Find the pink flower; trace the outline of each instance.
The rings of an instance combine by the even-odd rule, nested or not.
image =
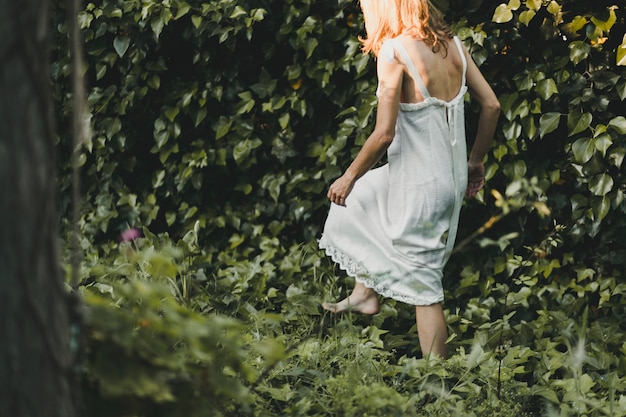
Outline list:
[[[122,232],[120,236],[120,240],[123,242],[127,242],[132,241],[142,236],[142,235],[141,231],[137,228],[129,228]]]

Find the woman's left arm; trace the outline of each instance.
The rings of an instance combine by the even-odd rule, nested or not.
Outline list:
[[[335,180],[329,189],[327,196],[335,204],[345,206],[345,200],[351,191],[356,181],[374,166],[384,155],[395,135],[395,128],[399,107],[403,73],[404,69],[396,57],[389,61],[381,56],[377,61],[377,72],[379,83],[377,113],[375,127],[354,160],[342,176]]]

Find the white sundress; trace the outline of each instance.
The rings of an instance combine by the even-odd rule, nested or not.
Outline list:
[[[459,38],[453,37],[462,59],[463,71],[461,87],[456,97],[448,102],[431,96],[414,64],[402,44],[396,39],[388,40],[381,51],[391,48],[399,53],[424,99],[418,103],[401,103],[396,124],[396,134],[387,151],[388,163],[369,171],[358,180],[346,200],[346,207],[332,204],[318,245],[348,274],[383,296],[414,305],[430,305],[443,301],[442,275],[444,267],[453,249],[461,207],[467,183],[467,155],[464,124],[464,101],[467,64]]]

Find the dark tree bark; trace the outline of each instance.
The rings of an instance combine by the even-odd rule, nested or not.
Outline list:
[[[57,242],[57,217],[53,135],[49,81],[49,35],[48,0],[0,0],[0,192],[0,337],[0,416],[23,417],[74,417],[74,409],[72,399],[70,333],[67,297],[59,262]]]

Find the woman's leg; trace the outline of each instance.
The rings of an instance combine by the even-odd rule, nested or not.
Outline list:
[[[322,303],[323,308],[335,313],[340,313],[350,311],[358,312],[364,314],[376,314],[379,310],[379,306],[377,293],[373,289],[365,287],[365,285],[359,282],[357,282],[351,294],[343,300],[337,303]]]
[[[447,356],[447,347],[445,343],[448,337],[446,324],[441,303],[425,306],[416,306],[416,321],[419,340],[421,349],[423,356],[427,356],[430,352],[444,358]]]

